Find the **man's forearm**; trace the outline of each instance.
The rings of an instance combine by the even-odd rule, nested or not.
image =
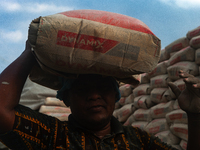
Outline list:
[[[15,116],[14,113],[14,109],[15,107],[19,102],[22,90],[27,77],[32,67],[35,63],[35,59],[30,50],[29,48],[28,50],[26,50],[13,62],[0,74],[0,117],[0,133],[2,133],[11,129],[13,125]]]

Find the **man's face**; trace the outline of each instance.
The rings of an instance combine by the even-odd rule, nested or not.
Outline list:
[[[114,87],[111,81],[108,77],[104,77],[97,75],[85,75],[78,78],[72,86],[71,90],[70,91],[70,106],[72,113],[73,116],[80,124],[89,129],[92,128],[96,129],[101,128],[108,124],[113,113],[116,99],[116,91],[114,91]]]

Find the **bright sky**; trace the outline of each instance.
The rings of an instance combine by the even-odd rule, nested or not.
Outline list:
[[[112,12],[118,13],[130,16],[138,19],[144,22],[153,32],[157,36],[161,39],[162,48],[163,48],[175,40],[182,37],[186,36],[188,31],[200,26],[200,0],[99,0],[101,1],[95,0],[27,0],[0,0],[0,72],[9,64],[23,52],[25,44],[27,38],[29,25],[32,20],[41,16],[45,16],[69,10],[88,9],[102,10]]]

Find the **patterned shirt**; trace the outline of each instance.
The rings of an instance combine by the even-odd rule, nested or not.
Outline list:
[[[15,109],[15,121],[14,125],[13,130],[1,135],[0,136],[0,141],[6,145],[13,150],[172,150],[176,149],[162,142],[157,138],[140,129],[129,126],[122,126],[120,122],[116,118],[112,117],[111,124],[112,134],[107,135],[101,139],[89,131],[79,126],[71,115],[69,117],[69,121],[65,121],[63,122],[53,117],[45,115],[24,106],[18,105]]]

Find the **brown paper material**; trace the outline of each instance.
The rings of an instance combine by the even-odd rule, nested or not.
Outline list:
[[[78,11],[72,11],[38,18],[31,23],[29,31],[29,36],[28,38],[34,49],[35,55],[42,69],[54,74],[55,76],[60,75],[66,77],[78,74],[99,74],[111,76],[115,76],[117,78],[124,79],[133,78],[132,75],[139,74],[143,72],[149,72],[156,67],[160,54],[160,41],[149,29],[145,24],[140,21],[133,18],[118,14],[91,10],[82,10]],[[36,83],[38,79],[31,73],[31,79],[33,78]],[[116,17],[120,16],[117,18],[122,20],[116,20],[112,16]],[[119,24],[125,22],[122,26],[116,26]],[[100,21],[97,19],[103,19]],[[110,20],[110,22],[105,20]]]

